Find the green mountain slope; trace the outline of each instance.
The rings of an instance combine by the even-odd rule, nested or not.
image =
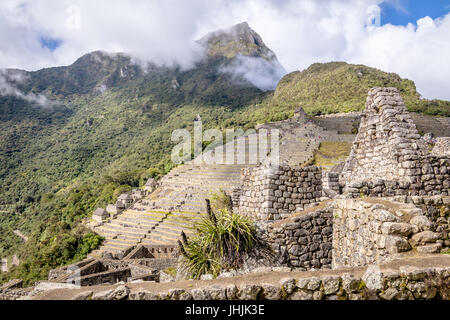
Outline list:
[[[170,153],[175,143],[171,141],[172,130],[183,128],[192,130],[194,118],[200,113],[205,128],[250,128],[259,123],[287,119],[299,105],[311,113],[362,110],[368,89],[374,86],[396,86],[401,89],[410,110],[439,114],[449,114],[449,102],[425,102],[420,100],[413,82],[370,68],[339,63],[317,64],[302,72],[295,72],[283,78],[275,92],[260,90],[244,74],[229,72],[242,58],[264,60],[269,69],[279,70],[280,66],[274,54],[247,24],[240,24],[234,28],[211,34],[201,40],[207,51],[206,57],[189,70],[161,67],[149,63],[144,70],[125,55],[94,52],[81,57],[71,66],[46,69],[34,72],[10,70],[9,73],[19,73],[23,81],[10,82],[25,95],[45,95],[52,101],[51,106],[42,107],[31,100],[9,95],[0,96],[0,189],[0,258],[17,253],[22,262],[11,274],[0,274],[0,280],[18,276],[30,282],[47,277],[48,269],[80,259],[97,246],[100,239],[83,228],[80,222],[91,214],[95,208],[115,201],[120,193],[142,185],[150,177],[158,177],[166,173],[174,166],[170,159]],[[24,246],[13,233],[16,229],[29,236],[29,240]]]
[[[385,72],[362,65],[353,65],[342,62],[333,62],[322,64],[314,64],[304,71],[291,73],[281,80],[274,95],[274,103],[291,106],[295,105],[304,107],[307,112],[314,113],[333,113],[359,111],[363,109],[367,95],[369,89],[376,86],[395,87],[399,89],[407,107],[411,111],[434,115],[441,115],[450,116],[450,102],[437,100],[422,100],[413,81],[400,78],[397,74]]]

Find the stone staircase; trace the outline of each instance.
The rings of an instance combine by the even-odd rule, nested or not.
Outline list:
[[[142,200],[136,203],[122,214],[99,227],[93,227],[94,231],[103,236],[106,240],[101,248],[90,255],[91,258],[98,258],[105,252],[120,253],[137,244],[152,245],[175,245],[183,230],[188,236],[193,234],[192,228],[195,222],[200,220],[206,211],[205,200],[211,197],[211,193],[222,190],[229,194],[240,184],[241,169],[257,166],[262,159],[258,159],[257,163],[250,162],[250,156],[260,151],[254,143],[258,141],[248,137],[240,137],[224,146],[223,162],[225,163],[227,150],[235,150],[234,164],[210,164],[198,158],[176,168],[160,180],[158,189]],[[281,134],[280,141],[280,163],[286,163],[292,166],[305,164],[312,158],[321,141],[339,134],[327,131],[311,123],[301,124],[295,121],[287,120],[263,125],[264,130],[279,129]],[[210,153],[214,156],[217,149],[211,149]],[[245,157],[244,163],[237,162]],[[268,142],[272,141],[269,132]]]
[[[105,238],[106,240],[100,250],[92,252],[89,256],[97,258],[101,256],[102,252],[107,251],[113,253],[123,252],[130,247],[138,244],[159,224],[163,222],[168,213],[149,210],[143,211],[132,209],[128,209],[122,214],[99,227],[93,227],[94,231]]]

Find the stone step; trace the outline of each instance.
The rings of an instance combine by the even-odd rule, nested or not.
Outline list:
[[[170,175],[166,177],[165,177],[163,181],[167,180],[171,180],[182,177],[190,177],[197,180],[202,179],[210,179],[220,181],[226,181],[231,178],[234,178],[240,174],[241,170],[236,170],[235,172],[231,172],[226,174],[219,174],[218,172],[204,173],[199,173],[193,172],[183,173],[175,175]]]
[[[185,203],[183,204],[172,201],[166,200],[168,201],[158,201],[157,205],[160,207],[183,207],[187,208],[186,207],[194,208],[194,210],[205,209],[205,204],[201,205],[202,204],[197,204]]]
[[[177,244],[177,240],[180,240],[178,239],[167,238],[160,236],[153,236],[145,241],[148,241],[145,243],[149,243],[156,242],[162,245],[173,245]]]
[[[137,243],[140,242],[141,239],[137,240],[139,241],[134,240],[122,239],[116,238],[118,239],[110,239],[106,241],[107,246],[108,245],[112,244],[113,245],[127,246],[128,247],[132,246]]]
[[[145,236],[148,232],[137,234],[132,233],[126,230],[121,230],[123,231],[113,231],[107,232],[109,231],[98,233],[107,239],[112,239],[116,238],[120,236],[123,238],[132,239],[139,239]]]
[[[216,192],[222,189],[228,191],[238,186],[239,186],[239,178],[234,179],[230,182],[214,181],[209,180],[207,185],[204,180],[200,180],[196,181],[188,178],[178,178],[171,181],[164,182],[164,185],[167,187],[179,188],[185,185],[187,180],[190,180],[188,186],[193,187],[201,188],[208,192],[208,193],[212,192]],[[185,188],[181,189],[178,190],[183,192]]]
[[[119,252],[121,252],[127,249],[133,245],[125,244],[107,243],[106,243],[102,246],[102,250],[105,251],[109,251],[114,253]]]
[[[125,234],[119,234],[116,239],[122,240],[139,241],[144,237],[147,235],[145,234],[141,236],[136,236]]]
[[[206,206],[206,204],[205,200],[199,201],[188,201],[181,199],[161,199],[157,201],[155,201],[154,205],[168,205],[170,204],[175,205],[175,204],[179,205],[183,205],[195,207],[199,207]]]
[[[116,223],[130,225],[135,225],[139,227],[140,228],[151,228],[162,220],[163,219],[157,220],[148,219],[144,216],[141,217],[138,216],[134,217],[119,217],[115,220],[114,220]]]
[[[164,218],[167,214],[167,212],[161,212],[143,211],[127,211],[123,216],[135,217],[137,216],[142,217],[142,216],[146,217],[150,219],[160,219]]]
[[[222,168],[217,168],[209,166],[211,165],[204,164],[203,169],[199,169],[195,170],[196,169],[188,170],[184,169],[184,170],[181,169],[177,171],[173,171],[163,178],[164,179],[171,177],[183,175],[190,175],[217,176],[221,176],[225,177],[229,175],[233,175],[237,172],[239,172],[244,168],[248,167],[248,164],[244,164],[237,166],[232,165],[228,164],[224,164]]]
[[[149,228],[137,228],[127,224],[124,225],[119,223],[111,223],[109,224],[105,224],[101,230],[122,232],[123,231],[128,233],[137,235],[142,234],[144,234],[148,232]]]
[[[154,238],[155,237],[159,237],[163,239],[170,240],[175,242],[180,239],[181,239],[181,230],[166,230],[158,229],[153,231],[150,235],[150,239]]]
[[[217,190],[222,189],[229,192],[234,188],[235,188],[240,185],[239,184],[239,180],[234,183],[226,183],[228,184],[217,182],[211,185],[211,188],[208,188],[208,191],[213,191]],[[178,180],[172,181],[167,181],[163,183],[168,187],[174,186],[178,186],[182,183],[185,183],[186,179],[182,179]],[[203,181],[193,182],[195,181],[189,181],[189,186],[199,187],[206,188],[205,186],[205,182]]]
[[[151,205],[153,206],[159,203],[162,203],[170,201],[177,203],[181,203],[183,202],[187,204],[198,205],[206,205],[205,200],[211,198],[211,194],[208,195],[203,197],[189,198],[186,197],[186,194],[182,195],[179,195],[171,197],[172,196],[166,196],[162,197],[157,200],[152,201]]]
[[[173,171],[163,178],[163,179],[168,177],[175,176],[183,174],[189,174],[194,175],[192,174],[213,175],[222,175],[224,176],[238,172],[239,172],[244,168],[248,167],[248,164],[235,165],[233,164],[223,164],[222,167],[214,167],[208,164],[204,164],[202,169],[191,169],[181,168],[177,171]]]
[[[119,216],[114,220],[110,221],[113,222],[127,224],[131,224],[135,223],[151,225],[157,223],[163,219],[164,218],[154,218],[143,215],[138,215],[134,216]]]
[[[185,227],[179,227],[167,224],[163,224],[156,229],[150,234],[155,234],[155,232],[159,232],[159,231],[171,233],[176,233],[180,234],[182,230],[183,231],[187,234],[193,234],[195,233],[193,229]]]
[[[173,242],[161,240],[154,239],[150,239],[146,238],[147,239],[143,239],[142,244],[147,245],[169,245],[174,244]]]
[[[166,225],[177,226],[181,227],[190,228],[194,226],[195,222],[184,221],[174,220],[166,220],[162,225]]]
[[[182,220],[193,221],[200,220],[203,216],[202,214],[194,213],[195,214],[190,214],[184,215],[176,214],[170,215],[164,220],[174,220],[172,219],[178,220]]]
[[[248,166],[247,164],[223,164],[219,165],[203,164],[202,168],[191,168],[183,166],[177,168],[177,169],[173,170],[166,176],[164,178],[176,175],[183,174],[208,174],[212,175],[219,174],[225,175],[235,173]]]
[[[212,172],[207,174],[205,173],[197,173],[193,172],[174,175],[170,175],[162,179],[164,180],[161,181],[172,180],[178,178],[189,177],[197,180],[204,179],[209,179],[219,181],[227,181],[231,178],[232,179],[239,175],[241,171],[242,170],[236,170],[235,172],[231,172],[226,174],[220,174],[217,172]]]

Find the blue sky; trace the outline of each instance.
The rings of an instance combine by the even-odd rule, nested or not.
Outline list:
[[[391,1],[386,1],[380,5],[381,9],[381,21],[382,25],[388,24],[399,25],[407,25],[409,22],[414,24],[421,18],[428,16],[434,19],[445,15],[450,12],[450,0],[389,0]]]
[[[40,39],[41,46],[44,48],[48,48],[50,51],[54,51],[55,50],[62,44],[62,40],[58,39],[54,39],[49,37],[43,36],[41,36]]]

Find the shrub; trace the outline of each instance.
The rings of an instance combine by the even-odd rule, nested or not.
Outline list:
[[[233,269],[237,269],[243,265],[245,257],[258,247],[258,240],[256,236],[256,230],[253,222],[250,218],[233,213],[226,209],[219,210],[216,214],[211,210],[209,200],[207,202],[208,214],[195,225],[196,235],[189,240],[186,236],[183,232],[182,234],[183,241],[178,242],[183,259],[183,264],[187,271],[193,278],[197,279],[204,274],[212,274],[216,277],[222,270]]]

